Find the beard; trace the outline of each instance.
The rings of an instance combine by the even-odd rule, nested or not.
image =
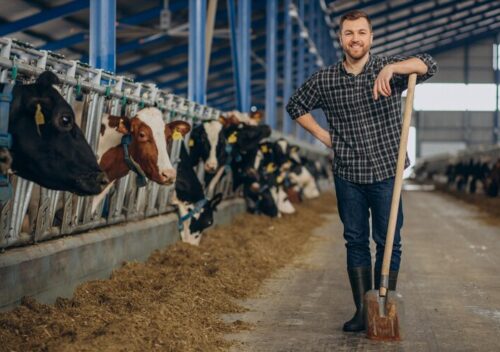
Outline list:
[[[346,56],[353,60],[358,60],[364,57],[369,51],[370,50],[370,46],[364,45],[357,48],[353,48],[348,45],[344,46],[343,45],[343,50]]]

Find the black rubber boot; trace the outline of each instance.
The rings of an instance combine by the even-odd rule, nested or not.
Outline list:
[[[392,291],[396,291],[397,283],[398,271],[390,271],[389,274],[389,285],[388,289]],[[374,289],[377,290],[380,288],[380,281],[381,269],[375,269],[374,272]]]
[[[356,308],[356,312],[353,318],[345,323],[343,327],[343,331],[350,332],[365,331],[364,302],[364,296],[367,291],[371,289],[371,267],[355,267],[357,268],[348,269],[348,273],[354,301]]]

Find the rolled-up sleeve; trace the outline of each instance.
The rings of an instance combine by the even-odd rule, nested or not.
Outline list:
[[[291,118],[294,120],[316,109],[321,107],[321,102],[320,95],[318,87],[318,82],[320,71],[318,71],[309,78],[302,86],[298,88],[290,98],[286,106],[286,109]]]
[[[396,55],[388,57],[388,64],[403,61],[412,58],[417,58],[421,60],[427,67],[427,71],[425,74],[417,76],[417,84],[421,83],[425,81],[434,76],[437,71],[438,67],[437,63],[431,55],[423,53],[425,54],[417,54],[409,56]],[[397,83],[398,83],[406,88],[408,80],[408,75],[403,75],[395,74],[394,77]]]
[[[417,54],[412,57],[415,57],[419,59],[424,62],[428,69],[426,73],[422,75],[417,76],[417,83],[420,83],[425,81],[435,75],[436,72],[438,67],[436,62],[433,57],[428,54]]]

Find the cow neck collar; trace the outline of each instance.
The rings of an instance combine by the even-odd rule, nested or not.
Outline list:
[[[140,166],[132,157],[129,152],[129,146],[132,141],[132,134],[126,134],[122,136],[121,143],[123,147],[124,153],[124,160],[126,164],[131,171],[135,172],[137,176],[136,181],[138,187],[142,187],[147,184],[146,177],[144,172]]]
[[[190,219],[202,211],[203,207],[207,204],[208,200],[204,198],[199,201],[195,203],[194,207],[191,209],[184,215],[179,218],[178,224],[178,228],[181,233],[184,229],[184,222]]]
[[[3,91],[0,95],[0,147],[10,149],[12,144],[12,137],[8,130],[10,110],[10,104],[12,100],[12,91],[14,87],[15,83],[4,83]],[[7,175],[0,175],[0,202],[4,202],[11,198],[13,193],[12,186]]]

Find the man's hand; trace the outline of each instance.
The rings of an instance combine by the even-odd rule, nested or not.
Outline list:
[[[310,133],[317,139],[323,143],[323,144],[329,148],[332,148],[332,143],[330,133],[319,125],[314,118],[309,112],[303,115],[296,119],[296,122]]]
[[[393,76],[394,70],[393,66],[390,64],[384,67],[379,73],[375,82],[373,90],[373,95],[375,100],[378,100],[379,94],[383,96],[387,97],[391,95],[390,81]]]
[[[327,147],[330,148],[332,148],[332,143],[331,139],[330,134],[329,132],[323,129],[322,130],[316,137],[319,140]]]

